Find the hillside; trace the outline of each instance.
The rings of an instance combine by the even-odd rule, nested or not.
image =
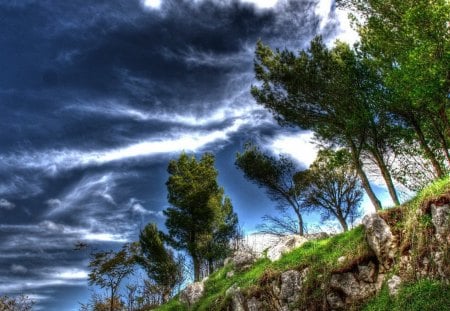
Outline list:
[[[301,246],[283,255],[279,260],[271,261],[266,256],[258,259],[250,266],[240,265],[239,260],[229,260],[225,266],[210,276],[206,281],[189,286],[188,290],[181,294],[185,303],[180,302],[179,296],[156,310],[160,311],[177,310],[243,310],[247,311],[272,310],[450,310],[450,255],[449,251],[450,233],[449,225],[450,209],[450,177],[430,185],[410,201],[398,207],[365,217],[362,225],[342,234],[326,238],[309,240]]]

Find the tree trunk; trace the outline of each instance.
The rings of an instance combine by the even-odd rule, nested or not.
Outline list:
[[[417,120],[413,119],[415,120],[410,120],[419,141],[419,143],[424,152],[426,157],[431,161],[432,165],[437,177],[439,178],[443,178],[444,174],[442,169],[439,163],[434,154],[430,148],[427,143],[423,132]]]
[[[192,255],[193,262],[194,274],[194,282],[196,282],[200,281],[200,261],[197,255]]]
[[[208,261],[208,265],[209,275],[211,275],[214,271],[214,264],[213,259],[209,258]]]
[[[359,158],[359,154],[356,149],[356,147],[352,141],[351,144],[351,151],[353,163],[360,179],[363,187],[364,188],[376,211],[383,209],[381,203],[378,199],[375,194],[365,173],[362,167],[362,164]]]
[[[382,156],[378,150],[372,150],[371,152],[374,157],[381,172],[383,178],[386,184],[387,188],[392,200],[395,205],[400,205],[400,202],[394,185],[392,179],[391,175]]]
[[[343,217],[339,216],[337,216],[337,218],[339,222],[342,227],[344,232],[347,232],[348,230],[348,224],[347,224],[345,219]]]
[[[297,233],[301,236],[305,235],[304,234],[304,225],[302,216],[300,212],[296,210],[295,211],[298,221],[299,227],[299,233]]]
[[[110,311],[114,311],[114,291],[113,287],[111,287],[111,291],[110,304]]]

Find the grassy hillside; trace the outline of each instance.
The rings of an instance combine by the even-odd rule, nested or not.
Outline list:
[[[328,289],[331,274],[349,271],[354,268],[357,264],[374,259],[375,255],[366,243],[364,228],[360,225],[352,230],[329,238],[309,241],[300,247],[285,255],[278,261],[272,262],[265,258],[258,261],[248,270],[241,272],[235,272],[232,277],[227,277],[227,273],[233,269],[231,264],[226,266],[212,274],[205,284],[205,294],[190,310],[226,310],[230,302],[224,293],[234,284],[240,288],[244,296],[261,297],[271,299],[272,282],[278,278],[283,271],[292,270],[300,271],[308,267],[307,276],[296,305],[302,306],[302,310],[317,310],[324,300],[324,294]],[[415,198],[399,207],[381,212],[381,216],[390,226],[394,234],[402,239],[399,244],[403,247],[411,249],[412,262],[418,262],[427,252],[427,241],[431,241],[429,236],[432,223],[427,215],[422,216],[417,211],[425,206],[428,201],[445,193],[450,193],[450,178],[437,182],[425,189]],[[388,292],[386,284],[373,300],[360,302],[350,307],[355,310],[379,311],[384,310],[450,310],[450,287],[442,281],[422,280],[413,275],[404,284],[396,297],[391,297]],[[175,298],[169,303],[158,308],[159,311],[178,310],[189,310]],[[391,274],[397,272],[400,268],[393,266]],[[271,306],[271,302],[267,301],[267,305]]]

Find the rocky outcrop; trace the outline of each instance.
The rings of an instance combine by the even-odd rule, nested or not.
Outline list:
[[[394,261],[395,256],[396,244],[394,235],[393,235],[389,226],[378,214],[371,214],[365,216],[362,221],[365,228],[366,234],[366,238],[369,245],[376,255],[382,267],[387,270],[391,267]]]
[[[302,236],[296,235],[290,235],[280,238],[280,240],[274,246],[270,247],[267,251],[267,258],[273,261],[280,259],[283,254],[293,250],[294,249],[301,246],[303,244],[308,241],[308,239]]]
[[[387,285],[390,295],[396,295],[402,283],[408,280],[409,272],[413,271],[416,276],[449,279],[450,275],[449,253],[450,231],[450,193],[439,198],[425,203],[423,207],[416,211],[406,211],[399,208],[365,216],[362,221],[368,248],[360,257],[347,254],[336,259],[335,270],[325,272],[325,278],[322,274],[311,276],[312,267],[301,266],[282,272],[270,271],[250,289],[240,289],[236,283],[226,290],[229,311],[251,311],[270,310],[285,311],[315,310],[332,311],[348,310],[375,295],[381,288],[383,284]],[[266,248],[267,257],[272,261],[280,259],[282,255],[302,245],[308,238],[294,235],[272,238],[264,246],[270,245]],[[233,264],[234,270],[228,271],[227,277],[232,278],[234,274],[249,268],[264,252],[257,253],[248,248],[237,252],[227,262]],[[196,301],[204,289],[195,283],[182,292],[182,297],[190,306]],[[395,226],[404,213],[408,213],[418,224],[413,236],[404,226]],[[315,299],[315,305],[307,305],[309,294],[317,294],[317,288],[323,296]],[[414,248],[419,244],[423,246],[423,253]],[[393,270],[396,274],[392,275]]]
[[[193,283],[188,285],[180,294],[180,301],[188,305],[188,306],[192,306],[194,304],[203,296],[204,290],[204,284],[207,279],[206,277],[205,279],[201,280],[203,281]]]

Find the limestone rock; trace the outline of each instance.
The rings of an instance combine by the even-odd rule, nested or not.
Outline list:
[[[390,295],[395,295],[397,294],[399,289],[402,282],[401,278],[399,276],[395,275],[393,275],[387,282],[388,287]]]
[[[235,284],[233,284],[226,292],[226,296],[230,296],[232,301],[231,307],[231,311],[245,311],[245,299],[239,287]]]
[[[305,269],[301,272],[294,270],[290,270],[286,271],[281,274],[281,281],[280,292],[279,296],[282,303],[287,305],[291,304],[295,302],[299,299],[300,292],[302,288],[303,283],[305,280],[308,270],[309,269]]]
[[[226,277],[229,278],[233,277],[235,273],[234,272],[232,269],[230,272],[229,270],[226,274]]]
[[[432,222],[435,228],[435,234],[436,238],[439,243],[443,243],[450,244],[450,205],[448,204],[441,205],[431,204],[431,210]]]
[[[342,256],[337,259],[338,264],[342,265],[347,259],[346,256]]]
[[[392,233],[388,224],[377,214],[371,214],[365,216],[362,221],[363,225],[365,226],[366,236],[367,241],[372,250],[374,251],[379,261],[386,270],[387,270],[391,267],[395,257],[395,239]]]
[[[267,256],[271,261],[275,261],[281,258],[282,254],[286,253],[300,246],[305,243],[308,239],[304,237],[297,235],[290,235],[288,236],[282,237],[277,244],[272,247],[269,248],[267,252]]]
[[[247,307],[248,311],[261,311],[263,309],[263,305],[262,304],[256,297],[253,297],[247,301]]]
[[[373,283],[375,282],[376,272],[376,268],[375,264],[371,261],[366,265],[358,265],[358,271],[359,271],[358,275],[358,279],[365,282],[369,283]]]
[[[204,292],[204,281],[200,281],[202,282],[195,282],[191,284],[188,285],[180,294],[180,301],[190,306],[196,303],[202,296]]]
[[[365,299],[371,296],[376,290],[375,285],[364,282],[359,282],[355,277],[353,273],[347,272],[349,273],[341,273],[332,275],[330,283],[330,287],[336,290],[345,294],[346,298],[346,303],[359,300]]]
[[[344,309],[345,304],[341,297],[336,293],[335,292],[331,292],[327,294],[326,299],[328,303],[332,310],[339,310]]]
[[[252,252],[248,250],[246,251],[242,250],[238,250],[233,256],[232,258],[232,262],[237,270],[241,271],[249,268],[257,259],[256,255]]]

